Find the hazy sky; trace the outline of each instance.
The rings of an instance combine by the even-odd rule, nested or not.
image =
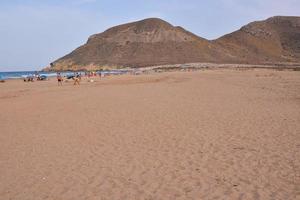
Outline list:
[[[63,56],[84,43],[90,35],[101,32],[112,26],[151,17],[159,17],[175,25],[179,25],[192,32],[202,37],[209,39],[214,39],[238,29],[243,25],[255,20],[260,20],[277,15],[287,15],[300,16],[300,0],[127,0],[18,0],[0,0],[0,71],[29,70],[40,69],[55,60]]]

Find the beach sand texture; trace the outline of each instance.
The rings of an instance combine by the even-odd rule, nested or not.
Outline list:
[[[54,79],[44,82],[24,83],[20,80],[8,81],[0,86],[0,199],[7,200],[80,200],[173,200],[177,199],[210,200],[214,199],[259,200],[291,200],[300,199],[300,72],[256,69],[248,70],[226,70],[222,69],[191,72],[175,72],[135,76],[126,75],[110,77],[91,83],[84,81],[79,87],[66,82],[63,87],[58,87]]]

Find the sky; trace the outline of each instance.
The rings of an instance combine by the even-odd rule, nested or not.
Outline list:
[[[289,16],[300,16],[300,0],[0,0],[0,71],[38,70],[43,68],[59,58],[69,53],[76,48],[85,43],[90,35],[102,32],[108,28],[116,25],[139,20],[151,17],[156,17],[161,18],[177,26],[181,26],[190,31],[198,35],[207,39],[215,39],[223,35],[237,30],[242,26],[247,24],[252,21],[263,20],[272,16],[282,15]]]

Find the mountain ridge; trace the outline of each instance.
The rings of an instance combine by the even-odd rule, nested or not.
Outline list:
[[[242,27],[238,30],[220,37],[214,40],[208,40],[197,35],[179,26],[175,26],[159,18],[150,18],[139,21],[123,24],[110,28],[103,32],[92,35],[89,37],[86,43],[65,56],[53,62],[48,70],[94,70],[109,67],[113,68],[132,67],[142,67],[167,64],[179,64],[195,62],[238,63],[251,63],[256,64],[269,62],[300,62],[300,17],[286,16],[275,16],[265,20],[252,22]]]

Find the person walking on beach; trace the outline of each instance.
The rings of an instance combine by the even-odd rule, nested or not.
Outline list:
[[[82,76],[78,73],[77,72],[74,78],[74,85],[80,85],[81,77]]]
[[[58,73],[57,76],[58,86],[62,86],[63,79],[60,73]]]

